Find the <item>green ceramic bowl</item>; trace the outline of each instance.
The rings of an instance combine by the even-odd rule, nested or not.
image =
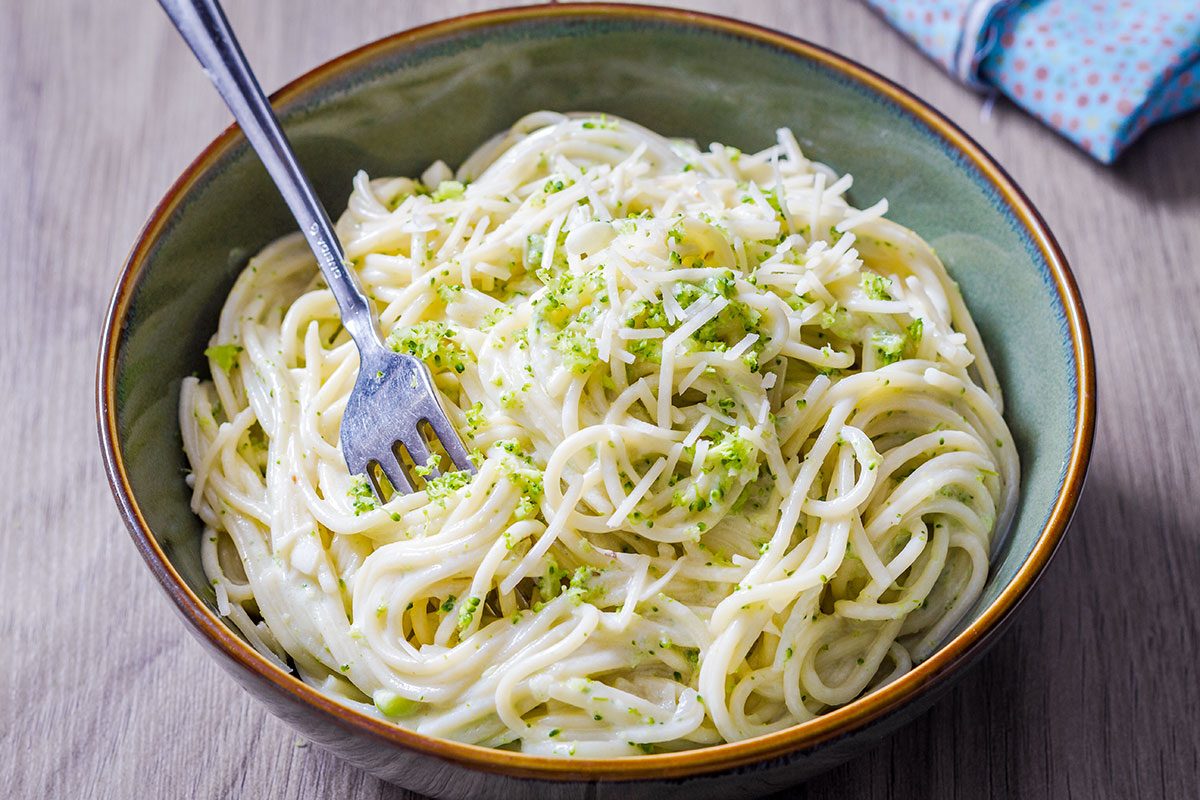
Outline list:
[[[776,127],[791,126],[808,154],[856,177],[852,199],[862,208],[887,195],[893,219],[916,230],[935,246],[962,288],[998,370],[1022,462],[1022,495],[1015,523],[978,605],[944,648],[897,682],[814,721],[757,739],[696,751],[628,759],[558,760],[484,749],[420,736],[344,708],[264,661],[218,618],[199,560],[199,524],[189,511],[176,413],[181,378],[207,368],[202,353],[228,289],[251,254],[295,226],[240,132],[227,130],[197,158],[159,204],[124,266],[104,329],[99,368],[98,411],[103,451],[114,494],[139,550],[193,632],[236,678],[306,737],[380,776],[423,793],[439,796],[576,797],[755,796],[795,783],[856,753],[925,709],[992,641],[1048,563],[1068,524],[1084,478],[1094,426],[1094,367],[1084,311],[1063,256],[1037,213],[1001,169],[954,125],[912,95],[868,70],[811,44],[735,21],[664,9],[569,4],[493,12],[451,20],[381,40],[320,67],[277,93],[275,103],[303,164],[329,209],[343,209],[356,169],[379,175],[412,175],[438,157],[453,165],[491,135],[534,109],[586,109],[624,116],[664,133],[756,149],[770,144]]]

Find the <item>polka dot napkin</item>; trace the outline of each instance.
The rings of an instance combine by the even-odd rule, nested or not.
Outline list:
[[[1102,162],[1110,163],[1149,126],[1200,107],[1200,0],[866,0],[890,22],[959,80],[976,88],[994,87]]]

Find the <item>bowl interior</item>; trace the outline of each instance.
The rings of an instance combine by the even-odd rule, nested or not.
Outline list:
[[[456,26],[371,48],[289,88],[279,106],[291,139],[326,205],[335,215],[345,206],[352,177],[359,168],[374,176],[416,174],[436,158],[455,166],[476,146],[527,112],[542,109],[602,111],[626,117],[663,133],[757,149],[771,144],[777,127],[791,126],[808,155],[856,177],[850,198],[861,208],[888,196],[892,217],[930,241],[959,282],[999,373],[1023,469],[1019,511],[970,622],[1006,587],[1033,547],[1062,487],[1076,427],[1076,363],[1063,306],[1045,257],[1027,229],[979,167],[903,106],[820,60],[803,58],[772,44],[682,20],[581,13]],[[199,524],[189,510],[176,408],[182,378],[208,369],[202,355],[225,295],[251,254],[295,226],[241,136],[210,153],[145,247],[117,344],[115,395],[117,438],[134,496],[162,549],[192,590],[215,609],[215,599],[199,565]]]

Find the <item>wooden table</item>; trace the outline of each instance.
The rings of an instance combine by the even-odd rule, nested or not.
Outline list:
[[[7,397],[0,419],[0,485],[8,521],[0,532],[0,798],[411,797],[308,745],[237,688],[185,633],[128,540],[103,477],[94,428],[93,368],[102,314],[126,250],[167,185],[229,117],[154,3],[9,0],[0,9],[0,243],[7,257],[0,380]],[[1074,265],[1093,325],[1099,365],[1101,415],[1089,483],[1070,535],[1008,636],[934,710],[875,750],[787,795],[808,798],[1197,797],[1200,768],[1200,186],[1200,114],[1170,124],[1149,134],[1116,168],[1103,168],[1002,100],[986,119],[979,97],[959,87],[859,4],[845,0],[738,3],[740,15],[832,47],[915,90],[968,130],[1014,175],[1048,219]],[[327,5],[315,0],[228,0],[230,15],[266,85],[272,87],[353,46],[415,24],[493,5],[489,2],[375,0]],[[733,5],[710,0],[686,5],[719,12]]]

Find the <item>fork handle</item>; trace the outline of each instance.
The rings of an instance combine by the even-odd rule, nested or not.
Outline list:
[[[364,356],[369,350],[384,347],[367,299],[350,269],[329,217],[297,162],[296,157],[217,0],[159,0],[160,4],[192,51],[223,99],[265,167],[300,227],[339,306],[342,322]]]

